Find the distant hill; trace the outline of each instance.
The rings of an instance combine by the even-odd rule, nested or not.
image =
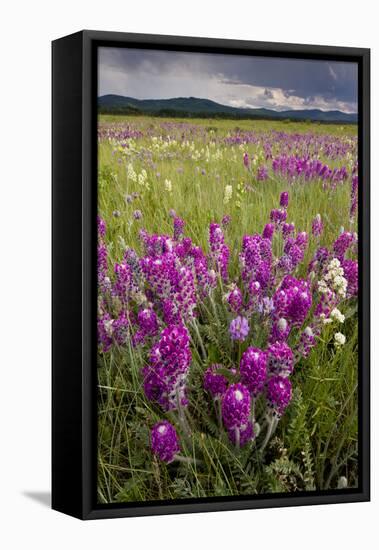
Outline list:
[[[327,123],[357,123],[358,119],[357,114],[345,113],[337,110],[331,111],[323,111],[318,109],[277,111],[263,108],[252,109],[248,108],[238,108],[220,104],[211,100],[191,97],[187,98],[156,99],[140,100],[133,98],[110,94],[98,97],[98,109],[100,113],[109,114],[140,114],[160,116],[172,116],[194,118],[194,117],[209,118],[215,117],[224,118],[268,119],[277,120],[286,119],[300,121],[308,120]]]

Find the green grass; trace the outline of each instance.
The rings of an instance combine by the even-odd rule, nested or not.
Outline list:
[[[274,436],[262,453],[259,449],[264,433],[264,425],[256,441],[238,451],[230,444],[224,431],[219,429],[216,412],[211,401],[202,389],[202,374],[210,362],[232,363],[237,360],[238,350],[230,344],[227,328],[231,318],[218,292],[213,303],[205,299],[199,313],[201,339],[205,341],[208,355],[205,361],[200,356],[194,332],[193,360],[189,382],[190,390],[189,423],[193,429],[188,441],[182,439],[182,455],[198,459],[199,463],[160,463],[150,452],[149,431],[153,423],[163,418],[170,419],[180,430],[175,413],[164,413],[144,397],[140,369],[147,361],[147,351],[127,345],[98,356],[98,439],[99,447],[98,500],[103,503],[215,496],[243,495],[337,488],[339,477],[346,476],[349,488],[357,485],[357,318],[353,303],[342,304],[341,309],[347,318],[341,330],[347,337],[346,345],[338,350],[331,344],[336,326],[326,326],[319,343],[307,359],[299,362],[293,375],[294,399],[279,423]],[[297,230],[310,232],[312,220],[318,212],[325,223],[320,245],[330,247],[342,228],[356,230],[349,224],[350,180],[334,189],[324,189],[319,181],[291,184],[271,173],[267,181],[259,182],[242,164],[244,150],[258,159],[258,164],[266,164],[261,143],[241,146],[223,145],[222,139],[239,128],[243,131],[300,133],[327,134],[343,140],[356,137],[356,127],[303,123],[201,120],[174,121],[144,117],[122,117],[100,116],[101,127],[131,126],[152,134],[177,137],[177,143],[169,147],[171,156],[161,147],[154,149],[151,136],[130,141],[130,148],[114,152],[115,144],[102,140],[99,146],[99,213],[106,221],[110,268],[122,258],[125,245],[142,252],[138,234],[142,227],[152,233],[172,234],[171,208],[186,221],[185,234],[207,251],[208,225],[228,214],[233,219],[226,231],[226,240],[231,249],[231,278],[238,274],[238,255],[243,235],[262,231],[272,208],[277,208],[280,191],[289,190],[288,221],[294,221]],[[194,149],[181,148],[177,126],[182,122],[200,128],[194,139]],[[130,162],[137,175],[145,168],[149,189],[128,179],[126,167]],[[295,275],[302,277],[318,243],[311,238],[304,262]],[[264,328],[257,326],[245,346],[263,341]],[[223,203],[225,185],[233,185],[233,196],[228,204]],[[347,159],[322,159],[332,167],[346,164]],[[128,204],[125,198],[136,191],[140,197]],[[135,220],[132,213],[137,209],[142,211],[142,220]],[[165,189],[165,179],[172,182],[172,193]],[[280,243],[274,241],[274,250],[279,253]],[[218,140],[214,147],[209,144],[212,139]],[[257,401],[258,411],[263,404]]]

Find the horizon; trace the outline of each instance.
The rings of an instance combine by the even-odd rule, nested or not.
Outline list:
[[[140,100],[150,99],[154,89],[154,99],[196,98],[207,99],[228,107],[248,109],[267,109],[276,111],[299,110],[341,111],[346,114],[357,114],[358,96],[358,64],[349,62],[256,56],[244,56],[229,54],[187,52],[125,48],[99,47],[98,82],[99,97],[106,95],[118,95]]]
[[[139,101],[157,101],[168,100],[189,99],[210,101],[219,105],[226,107],[234,107],[234,106],[221,103],[205,97],[189,96],[177,96],[157,98],[155,97],[149,97],[141,99],[129,95],[125,95],[112,93],[106,93],[108,94],[98,95],[96,99],[100,99],[107,96],[114,96],[119,97],[128,98]],[[358,111],[352,112],[343,111],[340,109],[324,109],[317,107],[304,107],[296,109],[295,108],[291,108],[279,110],[274,108],[270,108],[263,106],[259,107],[235,107],[239,109],[249,110],[262,109],[279,113],[283,112],[292,111],[294,112],[299,111],[319,111],[324,113],[333,112],[339,112],[348,115],[358,115]]]

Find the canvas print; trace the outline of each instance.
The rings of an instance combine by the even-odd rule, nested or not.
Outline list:
[[[282,494],[291,495],[352,489],[359,486],[358,425],[358,67],[352,62],[108,47],[98,47],[97,302],[97,446],[97,499],[100,504],[166,501]]]

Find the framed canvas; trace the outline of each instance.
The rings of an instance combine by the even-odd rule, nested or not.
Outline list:
[[[369,378],[370,329],[369,224],[370,55],[368,49],[84,31],[53,41],[53,267],[52,508],[82,519],[366,501],[370,499],[370,401]]]

